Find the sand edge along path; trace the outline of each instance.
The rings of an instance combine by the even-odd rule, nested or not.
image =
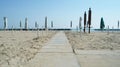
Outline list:
[[[119,67],[120,65],[119,61],[120,63],[120,32],[116,32],[112,33],[112,31],[108,36],[106,32],[93,32],[90,34],[82,33],[80,37],[80,33],[76,32],[73,32],[69,31],[70,32],[66,32],[67,38],[68,36],[69,41],[73,47],[74,51],[81,66],[82,67]]]
[[[56,32],[54,31],[39,31],[38,33],[39,37],[37,37],[37,31],[0,31],[0,67],[20,67],[28,62],[33,59],[38,52],[42,47],[43,46],[44,46],[46,42],[50,40],[53,35],[55,35]]]
[[[86,33],[84,33],[82,32],[80,37],[80,33],[78,32],[68,31],[66,32],[65,32],[68,39],[70,43],[73,47],[74,49],[81,50],[120,50],[120,32],[116,32],[112,33],[112,32],[108,35],[107,36],[107,32],[91,32],[90,34]]]

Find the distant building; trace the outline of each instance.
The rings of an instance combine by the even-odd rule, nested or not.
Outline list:
[[[25,28],[27,31],[28,27],[28,20],[29,19],[25,18]]]
[[[45,17],[45,30],[47,30],[47,17]]]
[[[4,29],[7,29],[7,17],[2,18],[4,19]]]

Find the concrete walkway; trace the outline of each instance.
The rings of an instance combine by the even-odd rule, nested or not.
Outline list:
[[[82,67],[120,67],[120,50],[110,50],[112,51],[108,50],[75,50],[75,52],[81,66]]]
[[[26,67],[80,67],[80,66],[75,54],[74,54],[71,46],[68,41],[66,36],[65,36],[64,32],[59,32],[46,44],[47,45],[43,47],[38,53],[35,57],[35,58],[30,61],[27,65],[24,66]]]

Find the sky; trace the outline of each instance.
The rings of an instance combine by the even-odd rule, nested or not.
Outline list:
[[[25,20],[26,16],[28,19],[28,27],[30,28],[34,28],[35,26],[35,22],[37,22],[38,23],[40,28],[43,28],[45,23],[45,18],[47,15],[48,21],[48,25],[49,29],[51,27],[50,24],[52,20],[54,24],[54,28],[70,28],[70,21],[74,22],[73,23],[73,28],[77,28],[75,27],[78,26],[79,22],[79,18],[82,17],[82,25],[83,27],[84,13],[86,11],[88,15],[88,9],[91,8],[92,12],[92,25],[90,25],[94,28],[100,28],[100,20],[102,16],[104,18],[105,26],[107,27],[109,25],[111,29],[112,27],[117,28],[117,23],[119,19],[120,21],[120,0],[0,0],[0,28],[3,28],[3,17],[7,17],[8,21],[8,28],[12,28],[10,27],[14,26],[14,28],[19,28],[19,24],[21,20],[22,24],[23,29],[24,28]]]

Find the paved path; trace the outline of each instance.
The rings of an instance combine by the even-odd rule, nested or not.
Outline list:
[[[82,67],[120,67],[120,50],[110,50],[112,51],[108,50],[75,50],[76,54],[77,57],[81,66]]]
[[[46,44],[47,45],[43,47],[35,57],[35,58],[30,61],[25,67],[80,67],[79,62],[77,60],[76,56],[73,52],[72,48],[68,41],[66,36],[65,36],[64,32],[59,32]]]

